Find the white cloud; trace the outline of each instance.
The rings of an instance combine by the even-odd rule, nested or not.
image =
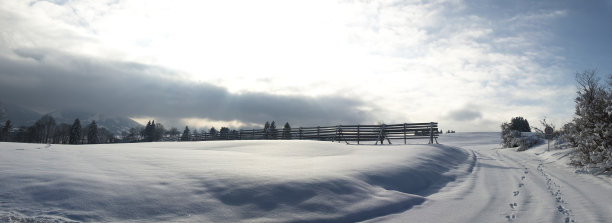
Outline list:
[[[497,130],[498,126],[490,123],[500,122],[522,113],[522,117],[537,119],[544,116],[567,117],[572,112],[570,104],[556,105],[550,101],[571,98],[573,91],[571,87],[556,80],[570,74],[561,67],[564,57],[556,55],[555,47],[541,46],[548,36],[546,26],[551,20],[568,15],[564,10],[535,10],[494,20],[470,12],[462,1],[318,1],[293,2],[268,0],[264,1],[161,1],[125,0],[121,1],[69,1],[62,5],[43,2],[6,1],[0,4],[2,12],[9,13],[0,23],[3,27],[2,40],[8,47],[3,54],[22,47],[59,49],[66,52],[122,61],[130,61],[181,70],[180,78],[211,83],[227,88],[231,93],[264,92],[281,95],[323,96],[328,95],[355,97],[371,103],[375,119],[390,122],[439,121],[443,127],[447,123],[456,130],[471,131]],[[468,105],[478,105],[480,123],[467,126],[449,118],[449,112],[461,109]]]

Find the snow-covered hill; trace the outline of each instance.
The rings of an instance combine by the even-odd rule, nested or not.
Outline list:
[[[360,221],[383,222],[500,222],[511,220],[522,222],[557,222],[561,221],[604,222],[612,220],[612,183],[608,177],[598,177],[575,173],[563,163],[566,156],[561,151],[547,152],[540,147],[523,153],[499,149],[499,133],[446,134],[438,140],[445,145],[349,145],[337,143],[310,141],[243,141],[177,142],[95,145],[53,145],[0,143],[0,221],[47,221],[228,222],[351,222]]]

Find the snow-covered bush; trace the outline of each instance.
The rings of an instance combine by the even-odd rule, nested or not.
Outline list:
[[[579,87],[577,94],[576,103],[576,115],[572,122],[564,126],[564,134],[562,138],[568,142],[571,146],[576,148],[576,152],[572,158],[572,164],[583,167],[594,173],[600,173],[612,170],[612,93],[610,89],[602,87],[598,79],[595,75],[595,71],[586,71],[576,76]]]
[[[509,148],[518,147],[517,151],[523,151],[539,143],[542,139],[541,134],[534,133],[528,132],[521,132],[512,129],[512,125],[509,123],[504,123],[501,125],[502,131],[501,135],[502,141],[502,148]]]

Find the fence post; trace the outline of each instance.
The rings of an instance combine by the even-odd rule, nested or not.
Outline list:
[[[320,137],[320,126],[317,126],[317,140],[321,140]]]
[[[357,143],[360,144],[360,125],[358,125],[357,128]]]
[[[332,141],[333,142],[337,141],[336,140],[337,137],[338,139],[338,124],[335,129],[335,133],[333,138]],[[339,143],[339,140],[338,141]]]
[[[430,122],[430,130],[429,128],[430,136],[430,140],[428,144],[433,144],[433,122]]]
[[[404,143],[407,144],[406,138],[407,140],[406,131],[406,123],[404,123],[403,127],[404,139]]]
[[[299,127],[299,139],[302,140],[302,127]]]

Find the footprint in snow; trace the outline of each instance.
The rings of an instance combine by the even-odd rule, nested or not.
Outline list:
[[[509,204],[512,209],[516,208],[518,206],[516,202],[515,203],[511,203]]]
[[[513,192],[514,196],[518,196],[519,195],[519,191],[515,191]]]

